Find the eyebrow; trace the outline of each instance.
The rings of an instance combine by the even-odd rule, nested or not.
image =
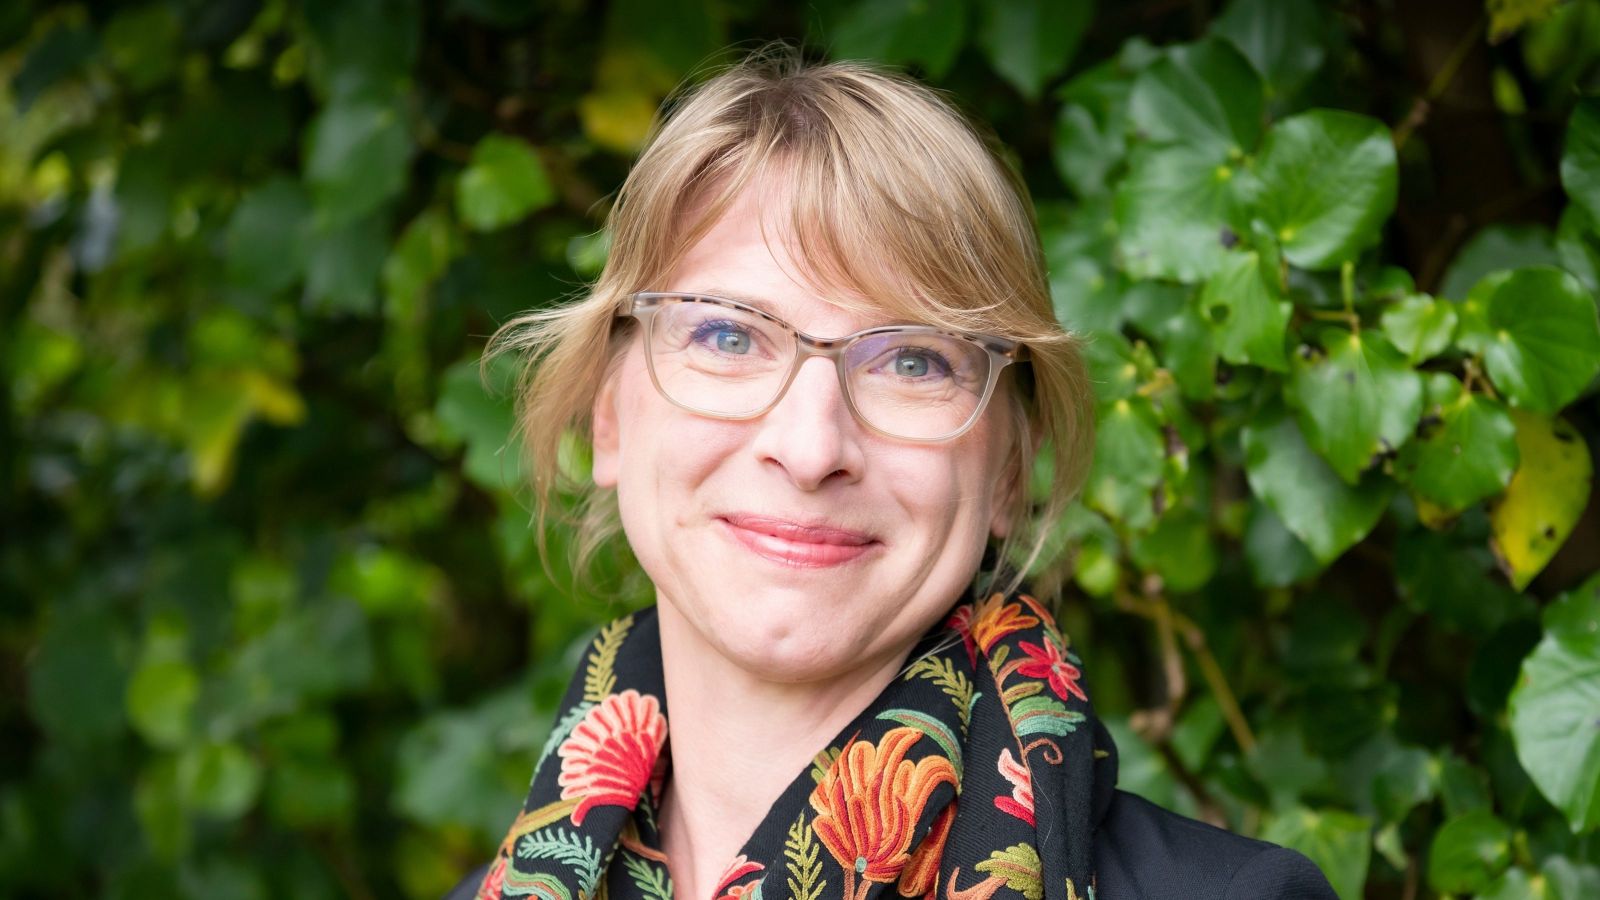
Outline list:
[[[755,308],[780,321],[787,322],[787,318],[775,308],[773,303],[763,298],[744,294],[715,286],[711,286],[703,289],[687,291],[684,293],[696,293],[712,295],[739,302]],[[905,325],[910,326],[921,326],[929,324],[910,319],[900,318],[881,323],[867,328]]]

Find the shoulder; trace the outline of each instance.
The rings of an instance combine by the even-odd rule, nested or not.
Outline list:
[[[1094,860],[1098,896],[1113,900],[1162,900],[1166,898],[1233,900],[1273,900],[1277,898],[1333,900],[1337,897],[1318,867],[1302,854],[1266,842],[1247,838],[1168,811],[1138,796],[1118,790],[1094,834]]]

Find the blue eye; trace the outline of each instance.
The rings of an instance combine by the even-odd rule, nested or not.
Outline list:
[[[703,323],[696,327],[691,337],[694,343],[704,345],[709,339],[714,348],[719,352],[731,355],[746,355],[752,350],[752,336],[748,331],[734,323],[725,321],[712,321]]]
[[[894,374],[905,378],[918,379],[931,375],[948,373],[950,368],[947,362],[938,353],[925,349],[914,349],[906,348],[900,350],[893,359],[891,368]]]

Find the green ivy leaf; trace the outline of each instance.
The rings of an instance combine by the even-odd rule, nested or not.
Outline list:
[[[1481,229],[1458,251],[1444,275],[1438,291],[1439,296],[1457,299],[1464,298],[1483,277],[1495,271],[1538,265],[1559,265],[1559,258],[1550,231],[1542,225],[1514,224],[1495,224]]]
[[[152,745],[171,748],[181,745],[189,736],[192,724],[191,714],[199,693],[199,678],[191,665],[182,659],[147,660],[134,671],[127,690],[127,711],[131,723]]]
[[[1119,331],[1094,332],[1085,342],[1084,355],[1097,403],[1102,405],[1133,396],[1141,381],[1140,372],[1133,347]]]
[[[1275,818],[1262,830],[1261,838],[1301,852],[1318,865],[1338,895],[1345,900],[1357,900],[1361,897],[1371,852],[1371,823],[1365,818],[1337,810],[1314,810],[1299,806]]]
[[[1297,407],[1297,417],[1307,442],[1329,462],[1336,474],[1354,486],[1365,471],[1406,442],[1422,413],[1423,382],[1380,333],[1369,331],[1361,335],[1332,327],[1319,329],[1313,338],[1321,349],[1320,354],[1304,344],[1294,357],[1285,396]]]
[[[380,214],[339,226],[320,229],[314,234],[307,264],[306,301],[309,308],[322,313],[372,314],[376,309],[378,280],[388,251],[388,218]]]
[[[1255,147],[1260,134],[1263,112],[1263,87],[1251,64],[1229,43],[1217,40],[1208,40],[1169,48],[1162,58],[1138,74],[1129,98],[1129,120],[1138,136],[1156,145],[1179,144],[1210,160],[1214,166],[1242,155]]]
[[[1277,122],[1267,133],[1256,164],[1259,187],[1258,207],[1260,216],[1276,231],[1285,259],[1297,266],[1314,270],[1335,268],[1378,239],[1381,227],[1394,210],[1397,192],[1397,163],[1392,137],[1386,127],[1375,119],[1344,111],[1318,108]]]
[[[1100,411],[1097,424],[1095,457],[1087,483],[1086,498],[1088,504],[1129,528],[1136,529],[1148,526],[1155,517],[1155,492],[1164,489],[1162,482],[1165,454],[1165,443],[1157,414],[1148,398],[1136,396],[1114,402]]]
[[[1130,557],[1143,571],[1161,576],[1166,591],[1177,593],[1188,593],[1202,588],[1214,575],[1218,563],[1216,548],[1205,516],[1191,509],[1182,509],[1165,515],[1149,532],[1136,536],[1130,546]]]
[[[1463,391],[1460,381],[1447,372],[1430,373],[1427,383],[1427,411],[1419,427],[1417,439],[1402,449],[1395,474],[1420,495],[1452,514],[1499,492],[1509,483],[1518,463],[1516,429],[1509,412],[1498,400]]]
[[[1563,212],[1557,228],[1555,249],[1560,265],[1575,276],[1592,295],[1600,290],[1600,233],[1581,207],[1570,203]]]
[[[1491,510],[1492,545],[1513,586],[1521,590],[1544,568],[1571,532],[1587,503],[1593,476],[1592,462],[1583,439],[1568,422],[1513,410],[1520,463],[1507,488]]]
[[[1583,97],[1578,100],[1569,120],[1560,167],[1561,182],[1572,203],[1582,209],[1592,221],[1600,221],[1600,97]]]
[[[1439,354],[1448,347],[1456,327],[1458,319],[1454,304],[1440,301],[1426,294],[1408,294],[1385,309],[1379,319],[1384,333],[1395,347],[1405,354],[1409,364],[1414,366]]]
[[[1308,578],[1321,570],[1321,565],[1301,541],[1290,532],[1279,517],[1268,507],[1257,499],[1251,505],[1244,538],[1245,555],[1257,586],[1272,588],[1284,588]]]
[[[1264,272],[1255,251],[1227,254],[1216,274],[1211,277],[1196,298],[1200,317],[1210,324],[1218,355],[1233,364],[1252,364],[1281,372],[1290,367],[1283,347],[1291,306],[1277,291],[1274,273]]]
[[[1542,794],[1562,812],[1574,832],[1588,832],[1600,825],[1600,697],[1600,575],[1575,590],[1563,594],[1544,611],[1544,637],[1523,663],[1520,677],[1509,698],[1510,724],[1517,757]]]
[[[1118,246],[1124,269],[1134,278],[1167,278],[1188,283],[1203,281],[1222,268],[1239,233],[1236,169],[1203,151],[1179,145],[1165,148],[1142,147],[1131,156],[1129,173],[1116,188],[1115,201]]]
[[[1212,33],[1228,40],[1246,56],[1266,81],[1269,92],[1278,97],[1292,94],[1323,65],[1326,57],[1326,21],[1314,0],[1233,0],[1211,26]]]
[[[1278,405],[1261,410],[1242,430],[1241,439],[1245,452],[1247,478],[1253,492],[1264,501],[1322,564],[1330,562],[1369,532],[1381,516],[1391,494],[1391,481],[1374,473],[1353,487],[1345,483],[1306,442],[1294,420]]]
[[[1138,329],[1156,342],[1161,366],[1170,372],[1185,399],[1199,401],[1210,400],[1215,390],[1217,357],[1211,328],[1199,313],[1189,291],[1175,286],[1156,282],[1139,282],[1130,286],[1123,296],[1121,305],[1128,318]]]
[[[511,440],[514,423],[514,414],[508,395],[495,396],[486,389],[480,377],[479,362],[475,359],[466,359],[453,364],[443,375],[436,415],[444,425],[466,444],[465,473],[475,483],[488,490],[498,492],[511,490],[521,483],[522,464],[519,444]],[[491,369],[494,374],[504,377],[508,372],[509,357],[500,357]]]
[[[1046,82],[1066,68],[1073,57],[1093,15],[1093,0],[987,0],[981,4],[978,41],[996,70],[1030,100],[1037,100]]]
[[[1105,123],[1097,120],[1093,113],[1083,105],[1070,103],[1063,106],[1058,116],[1052,141],[1053,157],[1057,171],[1078,196],[1084,197],[1102,194],[1110,190],[1113,183],[1110,174],[1125,158],[1127,150],[1122,116]]]
[[[395,103],[363,99],[336,100],[318,114],[308,128],[305,149],[305,176],[315,202],[319,226],[338,227],[366,216],[403,189],[413,148],[402,108]]]
[[[461,218],[468,226],[481,231],[491,231],[513,223],[533,212],[550,205],[555,199],[555,193],[533,148],[524,141],[501,134],[490,134],[481,140],[473,150],[470,164],[458,179],[456,190],[456,207]]]
[[[1573,400],[1600,371],[1600,321],[1594,299],[1570,273],[1550,267],[1530,267],[1488,275],[1473,288],[1461,310],[1461,326],[1456,340],[1464,349],[1481,354],[1493,385],[1512,405],[1540,412],[1555,412]]]
[[[1434,835],[1430,846],[1427,875],[1430,886],[1441,893],[1476,893],[1484,890],[1509,866],[1511,831],[1507,825],[1487,810],[1474,810],[1448,820]]]
[[[965,36],[965,13],[963,0],[859,0],[846,13],[832,33],[831,56],[841,59],[872,59],[901,64],[919,63],[933,79],[941,78],[955,59]]]

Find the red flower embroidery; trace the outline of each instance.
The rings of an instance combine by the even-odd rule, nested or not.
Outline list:
[[[579,826],[591,808],[602,805],[618,805],[631,810],[636,806],[641,792],[650,780],[666,736],[667,724],[656,698],[631,689],[607,697],[590,711],[557,750],[562,762],[558,782],[563,787],[561,799],[579,799],[581,803],[571,812],[571,823]]]
[[[959,606],[950,616],[945,623],[945,627],[954,630],[961,636],[971,665],[976,666],[975,645],[972,630],[974,615],[974,608],[972,604],[967,603]]]
[[[1012,784],[1012,795],[1008,797],[1000,796],[994,798],[994,804],[997,808],[1026,822],[1030,825],[1036,825],[1033,791],[1031,781],[1031,774],[1028,768],[1013,757],[1008,749],[1003,749],[998,761],[998,772]]]
[[[718,900],[744,900],[760,886],[764,878],[755,880],[742,885],[730,886],[731,882],[764,869],[762,864],[750,861],[742,854],[736,857],[721,877],[714,893]]]
[[[1043,648],[1026,641],[1020,642],[1019,647],[1033,660],[1018,666],[1017,671],[1026,676],[1036,678],[1047,678],[1051,687],[1060,699],[1065,700],[1069,692],[1080,700],[1088,701],[1078,681],[1081,677],[1081,670],[1064,657],[1059,646],[1053,641],[1047,640]]]
[[[975,620],[972,626],[972,633],[979,647],[987,654],[998,640],[1008,635],[1041,624],[1039,619],[1023,612],[1020,603],[1004,603],[1004,594],[995,593],[980,604],[975,612]]]

